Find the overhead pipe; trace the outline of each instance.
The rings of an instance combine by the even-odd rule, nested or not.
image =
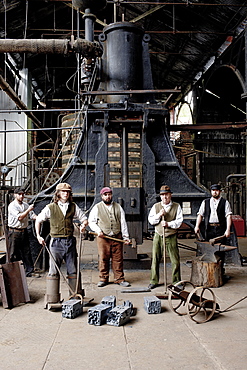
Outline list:
[[[95,42],[78,38],[79,39],[74,40],[72,36],[71,40],[64,39],[60,40],[56,39],[0,39],[0,53],[20,53],[25,52],[37,54],[63,54],[65,55],[71,52],[78,53],[86,57],[95,56],[102,56],[102,49],[99,43],[95,41]]]

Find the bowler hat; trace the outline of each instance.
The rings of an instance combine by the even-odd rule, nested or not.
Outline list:
[[[218,184],[214,184],[212,185],[211,185],[210,189],[213,190],[221,190],[221,186]]]
[[[56,191],[60,191],[58,190],[64,191],[68,191],[72,192],[72,190],[71,185],[70,185],[67,183],[59,183],[56,187]]]
[[[112,189],[109,187],[104,187],[100,190],[100,194],[102,195],[106,193],[112,193]]]
[[[161,186],[160,190],[160,194],[171,193],[172,193],[172,192],[169,186],[168,185],[164,185],[162,186]]]

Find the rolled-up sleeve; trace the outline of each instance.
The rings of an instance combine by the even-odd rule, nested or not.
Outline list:
[[[50,210],[47,204],[37,216],[36,221],[39,222],[43,222],[50,218]]]
[[[78,219],[81,223],[87,219],[87,218],[84,212],[80,209],[78,205],[76,205],[75,213],[74,218]]]
[[[94,232],[98,234],[102,231],[99,227],[97,223],[98,223],[98,208],[96,204],[92,209],[89,215],[88,221],[90,229]]]
[[[151,225],[157,225],[160,221],[160,217],[158,216],[157,215],[155,207],[155,204],[154,204],[151,209],[148,216],[148,220]]]
[[[121,230],[123,239],[125,240],[129,239],[129,236],[127,224],[125,217],[125,213],[122,207],[120,206],[121,222]]]

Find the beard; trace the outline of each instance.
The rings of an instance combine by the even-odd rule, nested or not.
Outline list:
[[[112,200],[103,200],[103,202],[107,205],[111,204]]]
[[[217,195],[213,195],[213,198],[218,199],[219,199],[220,195],[221,194]]]

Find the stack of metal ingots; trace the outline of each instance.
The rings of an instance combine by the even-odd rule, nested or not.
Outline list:
[[[88,324],[99,326],[105,324],[105,323],[110,325],[119,326],[123,325],[130,320],[131,315],[133,310],[133,304],[129,301],[124,302],[124,304],[116,306],[116,296],[105,296],[101,301],[101,303],[93,307],[88,310]]]

